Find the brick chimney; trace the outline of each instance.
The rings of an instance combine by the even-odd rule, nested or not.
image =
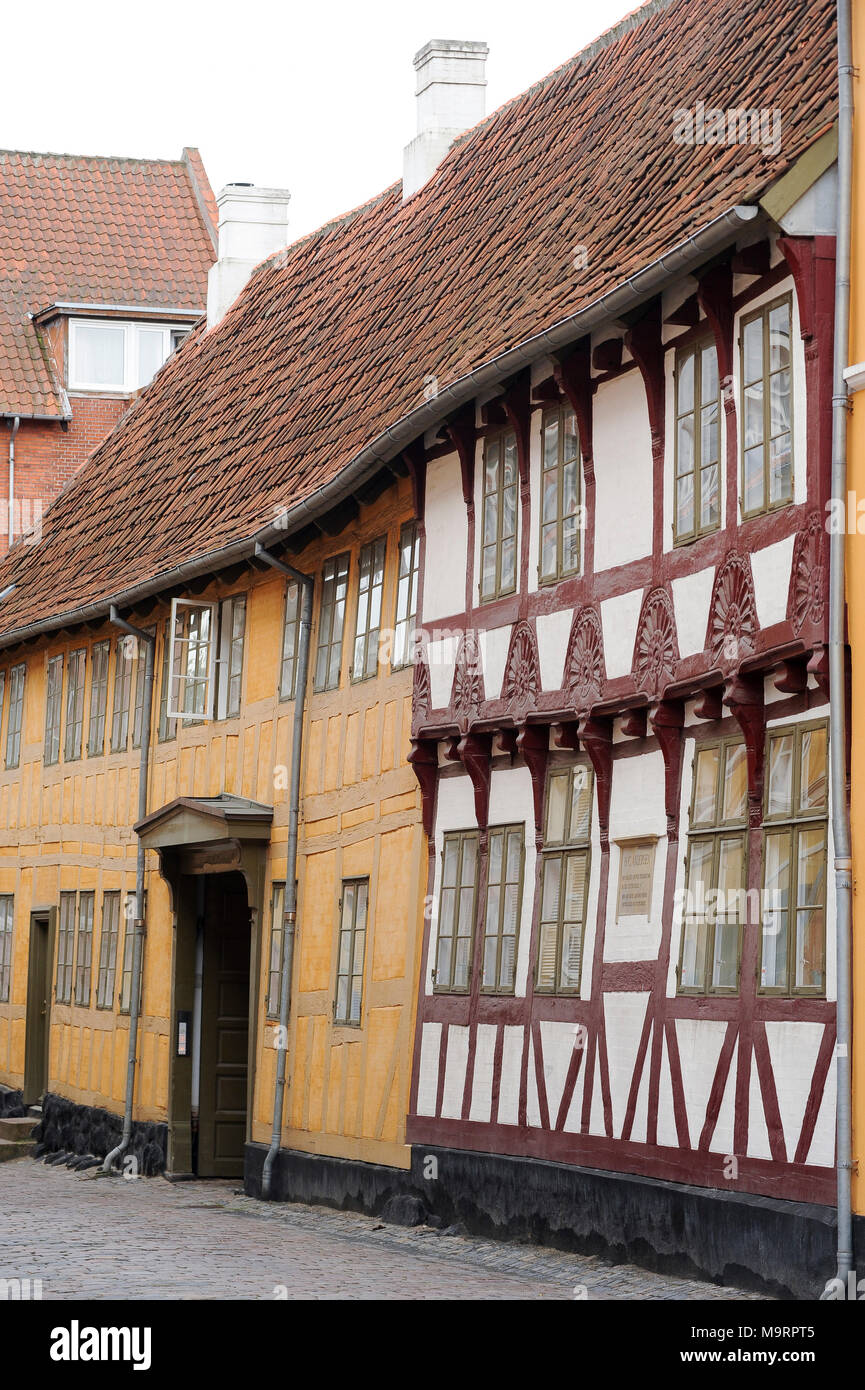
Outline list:
[[[485,63],[489,50],[485,43],[454,40],[430,40],[415,56],[413,61],[417,76],[417,135],[404,149],[403,200],[407,199],[427,182],[456,138],[485,116]]]
[[[233,183],[225,186],[217,197],[218,217],[218,258],[208,274],[207,321],[209,330],[219,322],[246,283],[256,265],[268,256],[287,245],[289,192],[283,189],[265,188],[243,183]]]

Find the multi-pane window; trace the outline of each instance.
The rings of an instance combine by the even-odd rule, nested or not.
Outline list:
[[[681,543],[719,528],[721,507],[720,387],[716,347],[713,341],[705,341],[680,351],[677,358],[676,375],[675,514],[675,539]]]
[[[416,523],[410,522],[403,526],[400,533],[395,628],[391,665],[393,670],[405,666],[411,661],[413,652],[414,632],[417,614],[419,562],[419,535]]]
[[[68,761],[79,760],[82,755],[86,658],[86,649],[80,649],[70,653],[67,666],[66,713],[64,752],[64,759]]]
[[[362,547],[360,553],[352,680],[361,680],[375,675],[378,668],[378,649],[380,633],[386,550],[386,538],[382,538]]]
[[[125,926],[119,1006],[119,1013],[130,1013],[135,931],[137,897],[133,892],[125,895],[123,911]]]
[[[516,434],[512,431],[507,431],[486,440],[484,454],[482,526],[481,580],[480,599],[488,599],[513,592],[516,586],[517,544],[517,480],[518,470]]]
[[[244,646],[246,621],[246,595],[240,594],[225,600],[221,607],[221,663],[218,717],[234,718],[239,714],[241,702]]]
[[[301,586],[297,583],[289,582],[286,593],[279,691],[281,700],[290,700],[295,698],[295,690],[297,675],[297,660],[300,620]]]
[[[12,668],[9,674],[9,713],[8,718],[5,762],[7,769],[18,767],[20,758],[21,735],[23,711],[26,665],[22,663]]]
[[[120,894],[116,892],[104,893],[102,908],[102,921],[97,986],[97,1009],[111,1009],[113,1005],[119,926],[120,904]]]
[[[349,573],[349,554],[343,554],[325,561],[323,569],[318,641],[314,682],[315,692],[336,688],[339,684],[342,647]]]
[[[514,987],[522,892],[522,878],[524,843],[524,825],[494,827],[489,831],[488,870],[481,987],[486,992],[511,993]]]
[[[92,949],[94,915],[94,892],[84,892],[79,895],[78,910],[77,937],[75,963],[75,1003],[89,1007],[91,994]]]
[[[170,622],[166,622],[163,639],[161,671],[159,717],[158,734],[159,741],[164,742],[174,739],[176,735],[177,720],[168,716],[168,706],[170,683]]]
[[[111,751],[124,751],[128,746],[130,702],[133,673],[137,648],[137,640],[129,634],[118,638],[116,644],[116,658],[113,693],[111,736]]]
[[[6,671],[0,671],[0,727],[2,727],[2,721],[5,703],[6,685]]]
[[[560,408],[545,412],[542,427],[542,452],[540,566],[540,581],[555,580],[574,573],[579,568],[580,510],[580,453],[575,413],[569,408]]]
[[[474,831],[446,833],[444,837],[436,960],[433,976],[435,989],[440,991],[466,992],[469,986],[478,876],[478,833]]]
[[[100,756],[104,753],[108,682],[108,675],[110,644],[107,640],[93,645],[91,657],[91,681],[89,707],[88,742],[88,757]]]
[[[187,717],[192,721],[208,717],[209,707],[212,703],[212,679],[215,641],[216,605],[208,602],[176,599],[172,601],[172,648],[168,712]]]
[[[137,748],[141,746],[143,732],[145,668],[147,659],[147,649],[149,645],[154,645],[144,640],[137,640],[137,657],[135,665],[135,692],[133,726],[133,747]],[[148,635],[155,639],[156,628],[147,629]]]
[[[805,994],[822,995],[825,991],[825,934],[827,877],[827,726],[823,724],[794,726],[769,732],[764,824],[764,878],[760,990],[784,995]]]
[[[58,946],[55,997],[58,1003],[71,1003],[72,992],[75,934],[76,906],[76,892],[65,892],[60,894],[60,908],[58,930]]]
[[[1,895],[0,900],[0,1003],[5,1003],[9,1001],[11,984],[14,899],[12,895]]]
[[[702,994],[732,994],[738,991],[741,936],[746,915],[747,829],[747,763],[745,745],[740,739],[724,739],[712,745],[701,745],[695,755],[679,977],[679,992]]]
[[[359,1025],[361,1020],[364,960],[368,902],[368,879],[343,880],[342,891],[334,1022],[344,1024]]]
[[[541,875],[541,906],[536,981],[537,992],[563,994],[579,992],[590,868],[591,815],[593,794],[592,769],[581,763],[574,766],[552,769],[547,780],[546,819]]]
[[[61,737],[63,667],[63,655],[58,655],[48,660],[46,667],[46,698],[45,713],[44,758],[45,765],[59,762]]]
[[[793,501],[791,344],[792,340],[792,300],[787,297],[763,308],[743,321],[741,343],[743,398],[743,515],[753,515]]]
[[[275,1018],[279,1016],[281,995],[285,884],[273,882],[271,927],[267,995],[267,1018]]]

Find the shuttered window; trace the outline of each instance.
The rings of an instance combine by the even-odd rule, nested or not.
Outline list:
[[[738,991],[742,928],[746,917],[747,827],[747,759],[744,743],[737,739],[725,739],[711,745],[701,745],[695,754],[686,877],[686,892],[682,918],[682,945],[678,975],[680,992],[696,994],[732,994]]]
[[[444,837],[436,957],[433,973],[434,987],[437,992],[468,992],[476,906],[478,871],[478,831],[447,832]]]
[[[516,825],[490,828],[488,842],[488,865],[481,990],[492,993],[512,993],[514,989],[517,951],[521,910],[524,849],[524,826]]]
[[[334,1021],[339,1024],[360,1025],[361,1019],[364,962],[368,904],[368,879],[343,881],[340,909],[340,922],[336,995],[334,1006]]]
[[[55,997],[57,1003],[71,1003],[72,990],[75,935],[76,895],[73,891],[60,894],[60,908],[58,930],[58,943]]]
[[[570,767],[552,769],[547,778],[545,835],[541,869],[541,900],[536,985],[537,993],[572,994],[579,992],[590,868],[590,850],[593,773],[588,765],[581,763]]]
[[[11,983],[14,905],[14,899],[12,895],[1,895],[0,900],[0,1003],[9,1002]]]
[[[825,991],[825,942],[827,889],[828,733],[826,723],[793,726],[769,732],[764,822],[765,832],[760,991],[783,995],[823,995]]]

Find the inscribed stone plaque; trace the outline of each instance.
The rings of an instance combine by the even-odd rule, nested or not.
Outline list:
[[[623,917],[650,917],[655,853],[655,840],[627,842],[620,846],[620,869],[617,911],[617,921]]]

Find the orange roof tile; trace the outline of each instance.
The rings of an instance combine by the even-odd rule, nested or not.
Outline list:
[[[737,204],[756,200],[834,120],[836,110],[834,0],[654,0],[604,38],[460,138],[425,188],[403,205],[400,185],[265,262],[218,327],[192,335],[45,515],[42,543],[17,546],[0,566],[0,590],[14,581],[17,590],[0,604],[0,638],[108,601],[134,585],[178,582],[177,567],[249,539],[285,506],[295,506],[342,476],[364,450],[422,405],[429,376],[443,389],[589,305]],[[674,111],[700,102],[710,107],[779,107],[783,115],[781,147],[680,145],[672,139]],[[575,271],[574,247],[587,247],[588,267]]]

